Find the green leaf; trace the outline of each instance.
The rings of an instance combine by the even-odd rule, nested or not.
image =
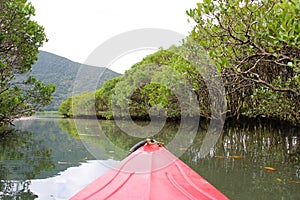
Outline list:
[[[287,64],[290,68],[291,66],[292,68],[293,64],[292,62],[288,62]]]

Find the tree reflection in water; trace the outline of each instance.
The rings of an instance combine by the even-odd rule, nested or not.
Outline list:
[[[299,173],[300,163],[300,132],[299,128],[278,125],[270,123],[253,123],[237,124],[229,121],[223,129],[223,133],[218,142],[210,151],[206,157],[201,157],[200,150],[208,128],[209,124],[201,122],[199,130],[191,146],[184,146],[180,140],[173,146],[185,152],[180,158],[182,160],[196,171],[231,199],[299,199],[300,193],[299,187],[300,185]],[[79,137],[96,152],[101,152],[107,157],[112,157],[117,160],[122,160],[128,153],[128,149],[142,138],[133,137],[121,131],[119,127],[112,121],[98,121],[101,126],[100,132],[98,123],[93,123],[89,120],[82,120],[76,124],[77,130],[68,125],[65,129],[70,131],[74,135],[75,130],[83,134]],[[172,141],[178,130],[179,124],[177,123],[168,122],[160,132],[154,135],[154,138],[167,144]],[[191,127],[187,127],[186,139],[189,139],[188,130]],[[143,125],[147,122],[135,122],[139,124]],[[123,125],[128,126],[124,120]]]
[[[290,127],[271,124],[250,124],[252,123],[233,125],[226,124],[223,130],[223,134],[216,146],[212,148],[209,155],[205,158],[200,158],[197,153],[200,151],[201,143],[201,139],[195,143],[185,154],[182,158],[185,162],[189,163],[197,172],[209,180],[219,189],[226,192],[225,193],[230,199],[296,199],[300,194],[299,186],[300,150],[300,130],[296,127]],[[201,132],[199,137],[202,138]]]
[[[30,183],[29,179],[32,179],[43,170],[48,170],[53,167],[53,163],[51,160],[51,152],[49,149],[45,148],[42,141],[35,140],[32,133],[28,132],[24,132],[13,129],[2,129],[0,132],[0,199],[24,199],[28,200],[37,198],[37,196],[30,191],[29,188]]]

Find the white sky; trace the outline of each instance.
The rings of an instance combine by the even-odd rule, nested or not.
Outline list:
[[[35,20],[41,25],[45,27],[46,34],[49,40],[41,49],[67,58],[76,62],[85,63],[86,59],[91,52],[105,41],[115,36],[124,32],[142,28],[159,28],[166,29],[177,32],[186,36],[192,29],[193,25],[187,21],[188,17],[185,10],[196,7],[196,3],[200,0],[29,0],[35,8],[36,12]],[[146,54],[153,52],[148,50],[143,52],[135,52],[135,55],[127,55],[126,57],[120,58],[116,65],[131,65],[138,61]],[[126,69],[119,69],[115,68],[114,70],[122,73]]]

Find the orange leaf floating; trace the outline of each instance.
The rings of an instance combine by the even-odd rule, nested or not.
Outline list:
[[[58,164],[61,165],[69,165],[73,163],[61,161],[58,161]]]
[[[216,158],[225,158],[225,156],[213,156]]]
[[[185,151],[189,148],[182,147],[178,149],[181,151]]]
[[[246,156],[229,156],[229,158],[241,159],[246,158]]]
[[[272,167],[263,167],[269,171],[276,171],[276,169]]]
[[[246,158],[246,156],[213,156],[216,158],[228,158],[241,159]]]

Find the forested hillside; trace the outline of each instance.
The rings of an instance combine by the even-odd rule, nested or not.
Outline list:
[[[56,85],[56,91],[53,96],[53,102],[49,106],[45,107],[45,110],[57,110],[60,104],[69,97],[73,95],[73,85],[76,78],[79,68],[83,67],[87,70],[95,70],[103,72],[101,76],[101,80],[99,81],[98,86],[99,88],[107,80],[120,75],[120,74],[103,67],[96,67],[82,64],[78,63],[57,55],[43,51],[39,51],[39,57],[37,61],[33,66],[31,74],[33,75],[38,79],[47,84],[52,83]],[[80,88],[81,91],[77,91],[79,92],[88,91],[90,87],[86,84],[85,88]]]

